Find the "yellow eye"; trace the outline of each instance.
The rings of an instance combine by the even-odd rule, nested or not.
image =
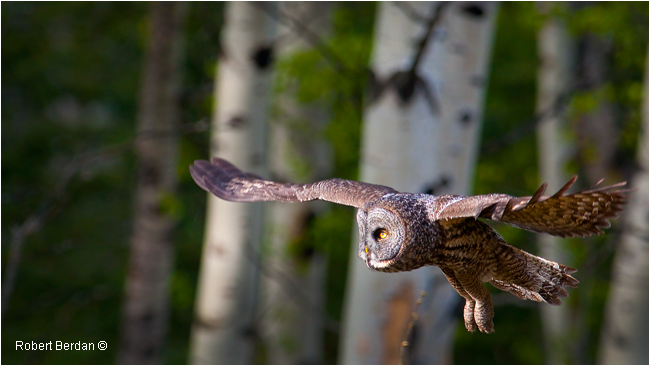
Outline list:
[[[365,253],[368,254],[369,254],[369,250],[368,247],[365,247]]]
[[[378,228],[372,232],[372,236],[374,240],[378,241],[379,240],[383,240],[388,238],[389,236],[389,231],[384,228]]]

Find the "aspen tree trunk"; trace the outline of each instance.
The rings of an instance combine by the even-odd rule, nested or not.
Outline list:
[[[149,44],[146,52],[141,93],[136,150],[139,168],[134,222],[123,312],[120,349],[118,353],[118,364],[163,364],[162,354],[169,317],[169,278],[172,273],[174,249],[172,239],[175,221],[164,204],[174,197],[177,181],[175,173],[177,150],[176,130],[179,122],[180,62],[180,30],[184,3],[151,3],[149,26]]]
[[[444,60],[440,80],[436,83],[442,118],[440,132],[437,139],[438,155],[442,165],[441,174],[447,180],[435,194],[454,194],[467,195],[472,194],[474,176],[480,143],[485,95],[487,87],[498,9],[498,3],[456,3],[451,5],[445,23],[444,33],[449,37],[441,44]]]
[[[618,132],[616,125],[616,106],[605,97],[603,92],[609,82],[611,55],[613,51],[613,42],[606,37],[590,33],[581,36],[578,40],[579,44],[576,54],[576,65],[577,85],[582,87],[582,91],[590,94],[597,104],[595,108],[582,114],[572,121],[571,126],[576,137],[577,151],[577,160],[583,179],[592,184],[604,178],[610,182],[620,179],[613,168]],[[587,351],[593,337],[589,329],[586,309],[590,307],[594,300],[590,293],[594,286],[594,281],[584,280],[577,294],[579,308],[574,312],[573,321],[575,331],[574,341],[567,345],[572,348],[572,363],[587,363],[590,359]],[[586,268],[582,266],[580,276],[586,279],[593,277],[599,269],[595,268]],[[592,2],[571,2],[569,5],[578,9],[585,6],[595,6]],[[590,241],[594,244],[595,238],[585,238],[584,241]]]
[[[541,62],[538,72],[537,115],[547,113],[555,108],[555,105],[562,94],[567,92],[569,79],[571,74],[569,68],[571,50],[566,29],[559,19],[552,17],[543,25],[538,34],[538,52],[540,56]],[[561,132],[565,123],[563,115],[554,114],[540,121],[537,127],[537,134],[540,174],[542,181],[547,182],[549,190],[554,192],[565,184],[568,178],[564,173],[563,168],[567,161],[568,145],[563,141]],[[570,315],[568,306],[542,306],[541,310],[546,360],[547,364],[560,364],[568,362],[568,331],[570,324]],[[562,239],[548,235],[540,234],[537,236],[540,249],[540,256],[551,260],[570,265],[566,255],[561,248]],[[539,3],[540,12],[550,13],[551,3]]]
[[[630,186],[639,189],[631,195],[625,217],[625,228],[615,256],[609,295],[605,313],[605,321],[601,335],[599,363],[606,364],[648,364],[648,359],[649,285],[648,221],[650,215],[648,207],[649,198],[648,187],[649,178],[648,171],[648,117],[649,113],[648,102],[648,69],[646,68],[644,84],[644,96],[642,104],[642,120],[637,159],[639,169],[634,175]]]
[[[409,272],[395,273],[383,273],[370,270],[357,257],[358,234],[354,234],[346,294],[343,330],[340,342],[340,364],[398,364],[400,359],[400,345],[405,337],[412,307],[418,297],[419,290],[424,288],[426,279],[434,272],[428,267]],[[438,169],[435,147],[430,144],[423,144],[427,139],[433,143],[439,123],[438,117],[432,114],[423,92],[417,91],[407,103],[400,101],[396,88],[388,86],[380,96],[366,107],[362,132],[361,157],[359,180],[366,182],[390,186],[399,191],[418,192],[429,182],[436,178]],[[378,12],[375,23],[375,42],[371,65],[376,76],[380,81],[387,80],[395,73],[406,69],[415,55],[414,41],[425,32],[424,26],[412,21],[393,3],[378,3]],[[416,182],[415,164],[420,162],[421,156],[411,156],[419,149],[422,156],[426,156],[432,160],[423,164],[426,168]],[[431,14],[432,4],[428,2],[418,3],[406,3],[426,16]],[[423,138],[419,141],[412,141],[419,134]]]
[[[252,362],[256,337],[255,308],[257,293],[259,246],[262,234],[262,207],[260,203],[236,203],[224,201],[208,194],[205,241],[202,256],[196,303],[196,316],[191,335],[190,363],[229,364],[247,364]],[[226,4],[224,30],[222,34],[222,45],[223,53],[220,57],[216,81],[215,106],[211,136],[211,154],[228,160],[243,170],[266,176],[265,127],[272,55],[270,40],[273,35],[273,24],[258,4],[245,2],[230,2]]]
[[[408,18],[405,6],[425,18],[440,16],[437,25],[443,24],[450,29],[436,29],[428,39],[419,67],[415,71],[421,77],[410,97],[403,98],[408,85],[387,83],[380,95],[365,109],[360,180],[390,186],[400,191],[440,194],[445,181],[444,173],[449,174],[454,189],[469,190],[471,175],[476,155],[484,91],[496,7],[492,4],[476,4],[469,12],[464,4],[453,4],[443,9],[440,4],[428,2],[379,3],[375,32],[376,36],[372,67],[380,83],[410,68],[416,53],[418,42],[426,31],[426,24]],[[461,299],[447,283],[439,269],[428,267],[405,273],[383,273],[370,271],[356,256],[357,240],[355,236],[346,299],[346,308],[341,345],[341,362],[347,364],[399,363],[403,362],[426,363],[451,363],[451,341],[457,323],[451,320]],[[402,341],[407,341],[407,327],[412,318],[411,314],[422,289],[429,293],[419,309],[418,334],[425,336],[400,355]],[[458,166],[442,162],[451,154],[439,145],[452,146]],[[443,42],[435,37],[442,33],[448,36]],[[463,120],[466,126],[456,128]]]
[[[436,137],[440,170],[438,183],[431,186],[434,195],[451,194],[469,195],[473,193],[473,182],[480,143],[480,136],[483,123],[483,111],[499,5],[495,2],[477,3],[458,3],[451,4],[445,16],[445,27],[440,30],[449,37],[434,46],[441,55],[443,65],[437,66],[432,63],[430,67],[442,71],[431,71],[433,77],[438,76],[434,81],[439,102],[441,118],[439,132]],[[449,318],[449,311],[459,303],[464,304],[464,300],[448,284],[443,275],[436,278],[438,290],[426,296],[419,310],[418,322],[421,329],[421,335],[418,342],[414,345],[416,354],[413,360],[417,363],[450,363],[453,337],[453,329],[442,328],[439,324],[446,324],[445,317]],[[441,350],[446,350],[447,354],[441,354]],[[444,331],[450,332],[447,336]]]
[[[267,203],[266,221],[267,225],[268,248],[265,252],[265,265],[268,269],[262,281],[265,299],[262,311],[263,335],[268,364],[319,364],[323,362],[323,332],[322,316],[324,309],[324,291],[327,263],[325,255],[310,248],[288,248],[302,233],[310,218],[328,207],[327,203],[314,201],[300,204],[291,204],[276,202]],[[331,154],[324,135],[324,130],[328,117],[324,107],[318,103],[308,105],[298,102],[296,88],[290,85],[275,97],[276,115],[270,126],[270,141],[269,156],[271,176],[279,181],[308,182],[331,178]],[[329,29],[332,2],[280,2],[278,16],[292,19],[280,24],[292,23],[294,19],[324,40]],[[310,48],[299,31],[285,25],[278,30],[278,39],[282,39],[283,48],[278,50],[278,62],[289,59],[296,54]]]

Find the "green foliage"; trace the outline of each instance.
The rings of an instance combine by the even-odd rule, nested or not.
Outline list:
[[[538,28],[537,13],[534,7],[529,3],[502,3],[499,14],[485,106],[483,133],[481,140],[482,150],[490,152],[480,154],[476,172],[474,194],[481,194],[495,192],[503,192],[526,195],[538,188],[539,180],[536,164],[537,160],[536,143],[533,130],[526,126],[535,112],[536,74],[538,63],[536,47],[536,32]],[[510,136],[515,131],[523,131],[528,133],[520,133],[512,138],[513,142],[495,150],[490,150],[504,141],[504,136]]]
[[[158,197],[160,210],[166,215],[172,218],[177,219],[183,216],[183,207],[182,203],[173,192],[164,192]]]
[[[292,56],[277,63],[276,68],[278,76],[275,87],[276,93],[294,89],[298,103],[308,104],[317,101],[330,109],[332,115],[325,132],[326,137],[333,147],[335,158],[334,172],[339,177],[353,179],[357,176],[359,153],[361,120],[363,107],[363,99],[367,77],[368,64],[372,42],[372,31],[374,16],[374,3],[348,3],[341,6],[334,12],[332,36],[325,40],[321,48],[315,48],[297,53]],[[308,120],[290,124],[300,129],[300,123],[308,123]],[[325,47],[328,51],[322,52]]]
[[[604,99],[616,105],[618,114],[617,125],[621,132],[617,140],[619,155],[632,159],[636,149],[641,121],[641,111],[639,106],[643,97],[643,74],[648,66],[648,15],[649,9],[648,2],[603,2],[593,6],[581,6],[575,11],[566,13],[567,27],[576,36],[587,34],[596,35],[611,45],[611,52],[608,56],[612,61],[606,76],[605,84],[592,90],[583,91],[581,96],[582,100],[573,102],[578,104],[578,110],[576,114],[580,115],[579,107],[584,107],[580,102],[590,103],[587,99],[595,99],[598,106]]]
[[[615,45],[614,60],[618,67],[632,71],[642,71],[648,62],[644,57],[647,52],[648,36],[648,17],[649,7],[647,2],[604,2],[594,6],[582,6],[577,10],[567,14],[569,30],[576,34],[592,33],[604,38],[610,38]]]
[[[339,51],[339,58],[346,61],[346,73],[339,73],[335,83],[331,86],[341,91],[333,99],[333,109],[332,121],[327,130],[327,135],[331,142],[334,149],[335,159],[335,171],[341,178],[355,179],[357,175],[360,146],[360,137],[363,100],[367,78],[367,66],[369,61],[373,35],[374,15],[375,4],[370,3],[353,3],[335,12],[334,21],[334,36],[330,43],[332,49]]]
[[[149,4],[143,3],[23,3],[2,3],[3,62],[2,97],[2,190],[3,194],[2,237],[3,272],[6,271],[11,228],[51,205],[56,209],[47,215],[42,229],[28,237],[24,243],[14,292],[2,322],[2,362],[7,363],[84,364],[110,364],[115,362],[118,340],[136,180],[134,153],[128,147],[134,136]],[[206,156],[208,143],[205,134],[182,135],[178,172],[181,183],[177,194],[161,196],[161,207],[178,219],[176,269],[171,280],[171,320],[166,359],[170,363],[186,363],[187,352],[204,221],[200,213],[205,204],[205,196],[190,179],[187,168],[189,161]],[[210,115],[213,70],[206,71],[206,65],[212,66],[217,53],[222,3],[201,3],[190,5],[186,31],[188,56],[185,61],[183,110],[185,122],[195,122]],[[89,352],[15,351],[15,340],[31,341],[108,342],[108,350]],[[55,192],[70,167],[86,157],[94,157],[93,162],[74,175],[61,194]],[[114,149],[119,145],[127,146],[127,150]]]

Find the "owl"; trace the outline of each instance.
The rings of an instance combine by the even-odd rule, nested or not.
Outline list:
[[[239,202],[267,201],[298,202],[320,200],[356,207],[359,232],[358,255],[370,269],[385,272],[409,271],[425,266],[438,266],[452,286],[465,301],[463,318],[468,331],[494,332],[493,318],[494,314],[490,293],[483,283],[488,282],[498,289],[509,292],[520,298],[556,305],[561,303],[560,299],[569,296],[564,287],[576,287],[578,282],[571,274],[575,269],[531,254],[510,245],[491,227],[478,218],[502,222],[521,229],[563,237],[586,236],[603,233],[602,229],[610,227],[609,219],[615,218],[622,210],[631,189],[621,189],[625,182],[566,195],[566,191],[575,183],[577,175],[570,179],[568,183],[552,196],[544,196],[545,183],[532,196],[515,197],[504,194],[490,194],[473,196],[416,194],[398,192],[390,187],[335,178],[308,184],[277,183],[240,170],[229,162],[219,158],[212,158],[210,162],[198,159],[190,168],[191,176],[200,187],[224,200]]]

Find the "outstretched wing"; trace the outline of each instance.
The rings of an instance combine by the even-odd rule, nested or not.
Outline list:
[[[586,236],[603,233],[602,229],[610,227],[609,219],[615,218],[623,209],[623,205],[627,203],[628,193],[635,189],[618,189],[627,183],[623,182],[608,186],[585,190],[568,195],[564,193],[577,181],[577,176],[573,176],[568,183],[552,196],[542,196],[546,188],[545,182],[533,196],[521,197],[515,197],[503,194],[491,194],[466,197],[458,196],[447,196],[448,204],[439,212],[438,219],[449,219],[459,217],[481,217],[506,223],[515,227],[535,232],[541,232],[563,237]]]
[[[294,202],[308,201],[318,199],[361,208],[366,203],[376,200],[389,193],[398,193],[389,187],[341,179],[331,179],[309,184],[278,183],[266,180],[253,174],[243,172],[227,161],[219,158],[213,157],[210,162],[203,160],[197,160],[190,167],[191,176],[200,187],[227,201],[242,202],[269,201]]]

